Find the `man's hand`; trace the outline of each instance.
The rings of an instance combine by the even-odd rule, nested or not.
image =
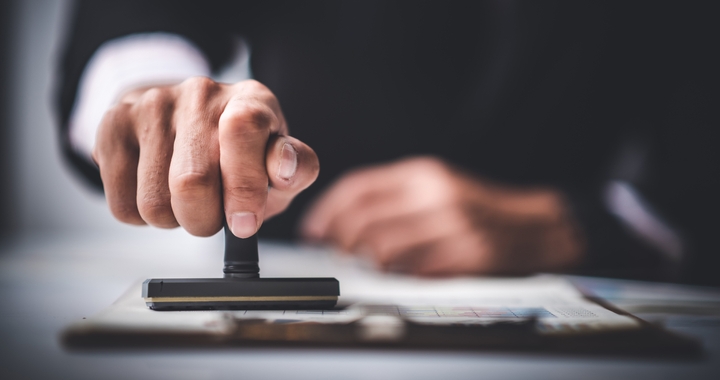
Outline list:
[[[235,236],[243,238],[253,235],[265,219],[282,212],[296,195],[315,181],[319,170],[318,159],[313,150],[302,142],[287,135],[288,129],[279,104],[272,92],[260,83],[250,80],[231,85],[217,83],[205,77],[194,77],[174,86],[161,86],[131,92],[106,113],[98,131],[93,157],[99,167],[109,208],[116,218],[129,224],[148,224],[165,228],[181,226],[193,235],[211,236],[222,228],[223,214]]]
[[[523,273],[558,270],[576,264],[582,252],[582,242],[560,196],[553,190],[520,190],[494,186],[465,174],[434,158],[412,158],[389,164],[357,170],[340,178],[311,208],[301,225],[304,236],[311,239],[328,241],[349,252],[370,254],[381,268],[425,275]]]

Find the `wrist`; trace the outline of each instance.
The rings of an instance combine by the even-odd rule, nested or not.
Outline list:
[[[581,262],[586,249],[584,234],[579,224],[574,217],[565,196],[561,191],[550,188],[520,188],[498,185],[474,179],[476,192],[474,209],[482,232],[490,237],[495,252],[505,258],[499,261],[503,263],[499,271],[523,272],[558,271],[574,268]]]

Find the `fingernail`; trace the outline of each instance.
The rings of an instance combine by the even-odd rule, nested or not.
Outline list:
[[[257,221],[256,217],[254,213],[246,212],[240,212],[232,214],[230,222],[230,228],[232,232],[236,237],[243,238],[247,238],[255,234],[257,226]]]
[[[278,175],[281,179],[288,180],[292,178],[296,172],[297,166],[297,153],[293,146],[286,142],[283,146],[281,154],[281,158],[278,170]]]

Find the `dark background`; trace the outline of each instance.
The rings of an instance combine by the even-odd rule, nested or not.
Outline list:
[[[603,76],[593,79],[616,91],[594,95],[600,97],[618,97],[612,102],[619,107],[608,111],[625,117],[616,120],[627,125],[628,132],[617,144],[619,153],[628,146],[654,164],[639,176],[621,156],[614,167],[608,165],[618,178],[631,180],[652,204],[660,205],[659,212],[679,230],[693,253],[694,267],[708,278],[714,275],[720,255],[715,239],[716,232],[720,226],[717,220],[718,168],[717,138],[718,118],[717,74],[718,16],[716,7],[710,2],[618,2],[605,2],[612,13],[602,15],[605,46],[615,53],[599,57],[596,65],[603,68]],[[0,36],[2,88],[0,92],[0,232],[5,236],[40,230],[55,233],[107,231],[132,228],[113,221],[100,196],[94,195],[61,158],[57,142],[57,116],[52,102],[57,79],[55,73],[59,51],[63,45],[72,1],[1,1],[0,6]],[[291,103],[286,105],[288,115],[299,111]],[[290,212],[298,214],[302,206],[299,201]],[[309,193],[300,198],[307,201]],[[584,20],[575,20],[581,26]]]
[[[104,199],[81,181],[61,158],[57,137],[57,125],[52,96],[56,83],[57,56],[66,34],[66,27],[73,2],[66,0],[0,0],[0,166],[0,234],[6,239],[16,239],[34,232],[45,234],[86,234],[90,236],[96,233],[131,229],[113,220],[104,203]]]
[[[8,150],[10,141],[9,122],[7,112],[7,91],[3,90],[7,87],[9,80],[8,64],[10,32],[13,26],[10,24],[12,8],[12,3],[8,1],[0,1],[0,58],[0,90],[0,109],[0,231],[4,232],[10,230],[12,217],[14,211],[10,208],[11,200],[10,184],[8,180],[10,176],[10,155]]]

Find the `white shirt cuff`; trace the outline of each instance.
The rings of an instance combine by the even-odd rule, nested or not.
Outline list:
[[[148,33],[131,35],[106,42],[97,50],[88,63],[80,79],[76,100],[69,119],[69,139],[73,149],[92,162],[91,155],[94,148],[97,130],[104,114],[126,92],[133,89],[146,86],[178,83],[192,76],[210,76],[211,72],[209,63],[200,50],[189,41],[177,35],[166,33]]]
[[[677,262],[682,259],[684,248],[683,242],[679,234],[668,225],[634,187],[628,182],[615,180],[608,183],[605,189],[605,202],[610,212],[618,218],[634,234],[663,253],[671,261]]]

